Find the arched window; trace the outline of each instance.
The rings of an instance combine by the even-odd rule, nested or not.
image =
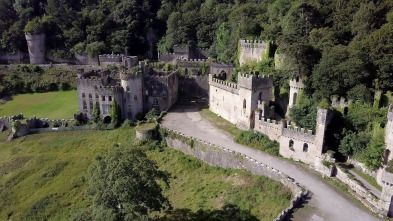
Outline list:
[[[92,95],[93,94],[89,93],[89,99],[92,99]]]
[[[305,143],[303,145],[303,152],[308,152],[308,145],[309,144]]]
[[[293,105],[296,105],[297,99],[297,93],[294,93],[293,96]]]
[[[85,98],[85,93],[82,93],[82,98]]]
[[[86,111],[87,111],[87,105],[86,101],[83,101],[83,110]]]
[[[99,95],[97,94],[95,94],[96,101],[98,102],[99,98]]]
[[[292,150],[294,150],[293,145],[294,147],[294,142],[295,141],[291,140],[289,142],[289,148]]]
[[[128,92],[130,91],[130,87],[128,85],[126,88],[127,93]]]
[[[246,99],[244,99],[243,102],[243,109],[246,109]]]
[[[262,92],[260,92],[258,98],[258,100],[261,104],[262,100],[262,94],[263,96]]]
[[[91,100],[90,99],[89,104],[90,109],[92,112],[93,106],[93,101]]]

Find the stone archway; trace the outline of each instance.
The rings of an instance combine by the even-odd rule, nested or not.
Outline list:
[[[105,116],[103,120],[103,123],[107,124],[111,123],[111,117],[109,116]]]

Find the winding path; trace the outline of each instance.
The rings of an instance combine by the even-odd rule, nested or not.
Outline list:
[[[216,145],[224,147],[246,155],[258,161],[275,168],[285,173],[310,190],[313,194],[307,205],[294,213],[292,218],[293,220],[332,221],[367,221],[380,220],[362,207],[347,197],[336,191],[334,187],[324,182],[320,175],[292,163],[286,160],[271,156],[260,151],[238,144],[233,141],[233,137],[228,133],[218,129],[209,122],[201,117],[198,108],[194,107],[177,106],[166,115],[162,124],[165,127]]]

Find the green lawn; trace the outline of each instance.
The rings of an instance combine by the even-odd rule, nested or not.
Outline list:
[[[18,114],[23,113],[26,118],[37,116],[38,118],[61,119],[69,119],[73,118],[73,114],[78,111],[78,101],[76,89],[72,91],[65,91],[42,93],[26,94],[16,95],[12,101],[9,101],[3,105],[0,105],[0,116],[10,116]]]
[[[200,112],[201,116],[207,120],[215,126],[220,129],[228,132],[234,136],[235,137],[239,136],[242,132],[242,130],[238,129],[235,125],[221,117],[211,111],[207,108],[203,108]]]
[[[72,220],[76,214],[91,204],[91,199],[85,193],[88,183],[85,173],[97,156],[103,156],[108,149],[133,143],[136,130],[127,128],[120,128],[112,131],[82,131],[56,132],[36,134],[16,139],[11,142],[5,142],[6,133],[0,133],[0,220]],[[173,220],[186,220],[184,216],[198,216],[216,214],[225,209],[227,205],[235,205],[236,209],[231,209],[232,215],[234,211],[239,211],[243,214],[249,214],[248,217],[256,217],[261,220],[273,220],[281,210],[288,206],[291,196],[291,192],[279,182],[263,177],[253,175],[246,171],[226,169],[210,166],[171,148],[166,148],[162,151],[153,150],[154,143],[145,144],[148,157],[156,161],[161,169],[170,173],[170,188],[164,188],[164,193],[169,199],[175,210],[169,216],[178,216],[182,218]]]
[[[356,168],[352,168],[351,170],[357,174],[368,182],[376,188],[381,191],[382,191],[382,187],[378,184],[374,177],[373,177],[369,175],[364,173]]]

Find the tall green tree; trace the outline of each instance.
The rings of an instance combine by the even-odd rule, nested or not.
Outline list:
[[[114,125],[116,127],[120,125],[122,120],[122,112],[120,106],[120,104],[119,106],[114,98],[111,105],[111,107],[110,114],[112,122]]]
[[[148,159],[144,151],[135,147],[121,147],[110,149],[104,158],[98,160],[89,170],[89,183],[88,192],[93,198],[93,202],[90,215],[93,220],[105,220],[109,221],[130,220],[148,220],[148,215],[154,211],[160,211],[170,206],[168,199],[162,193],[162,187],[156,182],[162,181],[168,185],[168,175],[159,170],[156,163]]]

